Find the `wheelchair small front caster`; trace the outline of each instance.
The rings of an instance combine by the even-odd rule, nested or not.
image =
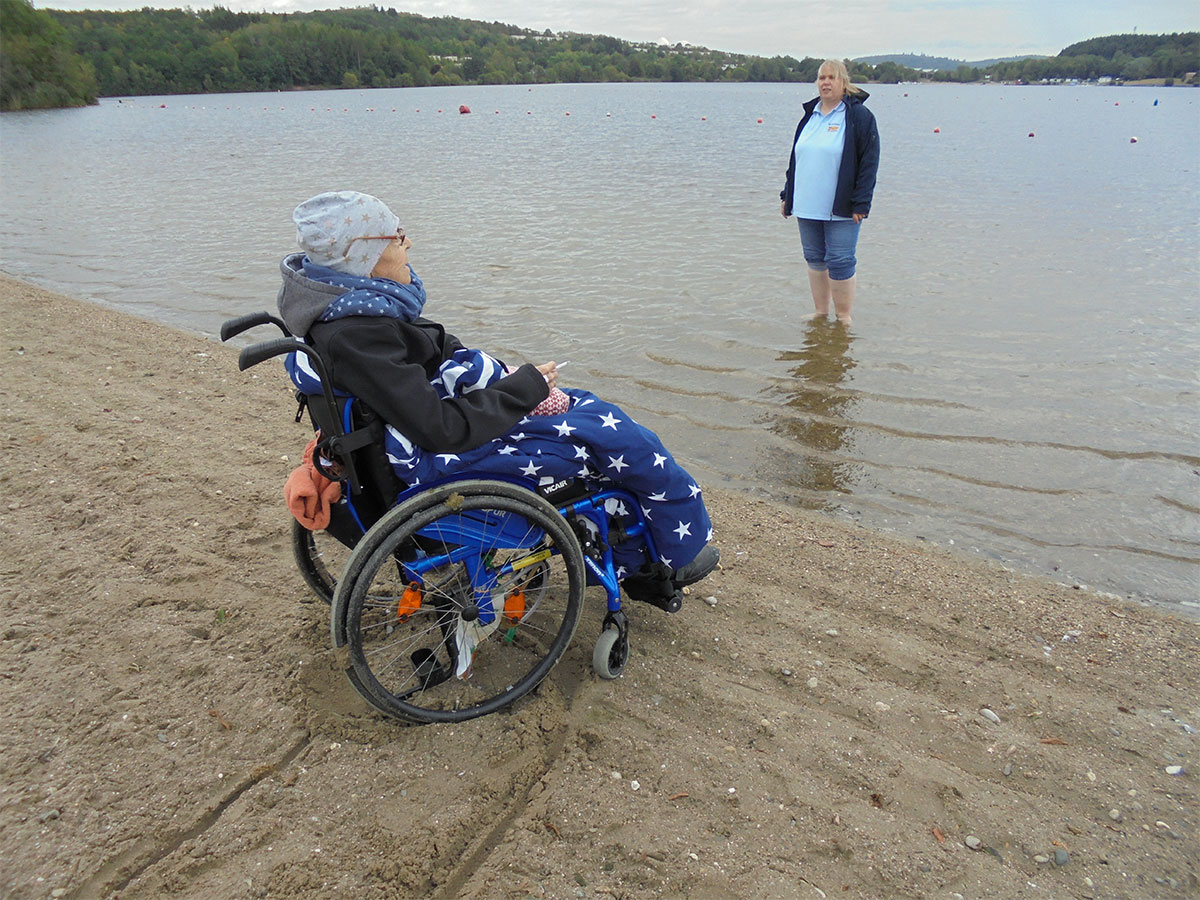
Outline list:
[[[602,678],[609,680],[617,678],[622,674],[629,657],[629,642],[627,633],[623,634],[615,625],[611,625],[603,630],[595,646],[593,656],[593,670]]]

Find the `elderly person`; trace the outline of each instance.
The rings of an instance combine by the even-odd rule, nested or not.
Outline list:
[[[803,105],[804,114],[797,127],[781,196],[781,215],[797,217],[816,315],[827,316],[832,302],[838,321],[849,324],[855,295],[856,249],[860,226],[870,211],[879,159],[879,137],[873,114],[863,105],[869,94],[850,84],[846,65],[838,60],[825,60],[819,68],[817,82],[819,96]]]
[[[472,350],[434,321],[423,317],[426,289],[408,261],[412,242],[384,201],[360,192],[342,191],[319,194],[296,207],[293,217],[301,250],[283,259],[278,308],[289,331],[313,344],[326,362],[333,385],[358,397],[385,420],[389,436],[388,455],[401,481],[412,486],[463,472],[524,478],[542,486],[577,477],[610,480],[638,497],[661,561],[672,571],[650,570],[643,546],[615,545],[614,560],[628,595],[653,602],[664,577],[678,587],[703,579],[719,561],[700,489],[651,431],[637,424],[621,409],[584,390],[559,389],[556,363],[526,364],[512,370],[480,350]]]

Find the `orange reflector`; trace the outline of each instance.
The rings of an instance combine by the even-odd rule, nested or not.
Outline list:
[[[397,618],[402,622],[406,620],[414,613],[420,609],[422,598],[420,584],[413,580],[405,589],[397,606]]]
[[[504,612],[506,618],[513,623],[518,622],[523,616],[525,612],[525,595],[523,589],[517,589],[507,595],[505,599]]]

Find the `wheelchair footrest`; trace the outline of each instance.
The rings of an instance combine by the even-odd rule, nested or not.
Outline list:
[[[658,563],[653,571],[647,574],[632,575],[621,582],[621,586],[630,598],[639,602],[644,602],[670,613],[678,612],[682,605],[683,596],[681,588],[675,585],[669,576],[670,569]]]

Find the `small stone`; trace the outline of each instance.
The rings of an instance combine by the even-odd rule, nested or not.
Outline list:
[[[984,845],[982,841],[977,837],[969,834],[964,840],[964,843],[969,849],[977,851],[983,849]]]
[[[52,890],[50,896],[53,898],[59,898],[65,896],[68,890],[64,888],[57,888]]]
[[[830,628],[825,632],[827,636],[835,637],[839,635],[838,629],[834,628]]]
[[[1087,777],[1090,782],[1094,782],[1098,779],[1094,772],[1089,770],[1086,774]]]
[[[1054,862],[1056,866],[1066,866],[1070,860],[1068,853],[1064,850],[1060,848],[1056,848],[1054,852]]]
[[[1123,818],[1121,811],[1116,808],[1112,808],[1108,813],[1109,818],[1114,822],[1120,823]]]
[[[640,782],[637,780],[632,780],[630,786],[632,791],[640,791]]]
[[[1038,854],[1033,857],[1034,860],[1038,865],[1050,863],[1050,856],[1045,854]]]
[[[1011,776],[1013,769],[1011,762],[1005,764],[1002,771],[1004,776],[1007,777]]]
[[[983,707],[985,708],[981,708],[980,713],[984,718],[997,725],[1001,724],[1001,719],[996,713],[989,708]]]
[[[40,822],[44,824],[56,819],[60,818],[60,811],[56,809],[52,809],[45,812],[39,816]]]
[[[1182,775],[1184,771],[1184,767],[1180,765],[1167,766],[1165,770],[1166,774],[1174,776]]]
[[[811,689],[815,689],[818,685],[818,679],[815,675],[807,680],[807,687]]]
[[[610,778],[615,781],[619,781],[622,780],[622,774],[618,771],[612,771],[610,774]]]
[[[883,712],[889,711],[891,707],[888,704],[881,701],[876,701],[875,706],[876,710]]]
[[[787,677],[791,677],[793,673],[790,669],[786,668],[782,668],[780,671],[783,676]]]

